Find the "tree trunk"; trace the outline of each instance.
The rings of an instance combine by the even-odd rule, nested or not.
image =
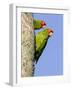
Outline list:
[[[33,21],[32,14],[31,13],[27,13],[21,12],[21,77],[26,77],[33,76],[34,72],[34,34],[33,25]]]

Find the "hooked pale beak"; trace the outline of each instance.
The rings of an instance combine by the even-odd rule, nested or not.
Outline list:
[[[49,28],[48,31],[49,37],[51,37],[53,35],[54,31],[53,30]]]

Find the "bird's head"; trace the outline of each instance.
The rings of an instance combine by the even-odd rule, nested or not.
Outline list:
[[[41,21],[41,26],[43,29],[46,25],[47,24],[43,21]]]
[[[53,35],[54,31],[50,28],[47,29],[49,37],[51,37]]]

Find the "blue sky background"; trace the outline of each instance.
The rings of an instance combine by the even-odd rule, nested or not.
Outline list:
[[[42,54],[39,59],[38,63],[37,63],[34,76],[49,76],[62,75],[63,73],[63,15],[61,14],[45,14],[33,13],[33,17],[36,19],[44,20],[46,23],[46,27],[51,28],[53,29],[54,33],[52,37],[50,37],[44,50]],[[38,32],[36,29],[35,34],[39,32],[39,30]]]

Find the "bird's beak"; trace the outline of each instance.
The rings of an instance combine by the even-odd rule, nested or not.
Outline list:
[[[49,28],[48,30],[49,36],[50,38],[52,36],[54,32],[53,31],[53,30]]]

